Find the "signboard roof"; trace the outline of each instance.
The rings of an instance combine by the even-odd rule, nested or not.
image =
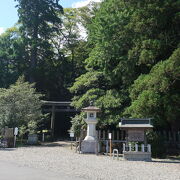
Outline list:
[[[135,118],[128,119],[122,118],[120,124],[119,122],[119,127],[124,128],[153,128],[153,126],[151,124],[151,118],[137,119],[133,119]]]

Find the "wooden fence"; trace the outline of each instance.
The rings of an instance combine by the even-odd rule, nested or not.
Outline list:
[[[108,134],[111,133],[112,133],[112,139],[113,149],[118,149],[121,154],[123,150],[123,143],[127,142],[126,141],[126,132],[122,130],[118,129],[115,130],[97,130],[98,148],[98,152],[102,152],[106,153],[110,152],[109,145]],[[166,143],[167,147],[167,152],[169,152],[168,148],[169,149],[172,149],[178,151],[179,151],[180,147],[180,131],[175,132],[169,131],[156,131],[157,135],[162,138],[164,143]],[[84,132],[81,132],[81,136],[79,140],[76,140],[77,144],[77,146],[76,150],[80,152],[81,148],[81,143],[85,137],[86,135],[86,131],[82,131]]]
[[[168,143],[168,142],[171,143],[179,143],[180,145],[180,131],[175,131],[177,132],[173,131],[174,132],[170,131],[157,131],[157,134],[162,137],[163,137],[163,140]]]
[[[118,129],[116,130],[97,130],[97,136],[99,140],[107,140],[108,138],[108,133],[112,133],[112,140],[125,140],[126,132]],[[173,131],[174,132],[170,131],[156,131],[157,135],[163,138],[163,140],[167,143],[176,143],[180,144],[180,131],[175,131],[177,132]]]
[[[111,133],[112,133],[112,140],[123,140],[124,141],[125,140],[126,132],[121,130],[111,130],[113,131],[107,130],[98,130],[97,132],[97,136],[99,140],[107,140],[108,138],[108,134]]]

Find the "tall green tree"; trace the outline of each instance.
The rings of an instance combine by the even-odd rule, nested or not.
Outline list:
[[[67,59],[64,55],[62,51],[62,47],[63,41],[58,37],[60,32],[62,28],[62,18],[63,10],[58,0],[35,0],[31,1],[21,0],[17,0],[18,2],[19,23],[21,24],[20,29],[26,51],[30,57],[25,59],[28,67],[25,74],[27,78],[30,82],[36,82],[37,89],[46,95],[45,98],[51,100],[69,100],[70,94],[67,89],[67,85],[69,82],[69,75],[71,71],[69,68],[71,66]]]
[[[59,31],[55,27],[56,24],[61,24],[61,19],[58,15],[58,13],[62,13],[63,11],[62,7],[59,3],[59,0],[33,0],[29,1],[25,0],[16,0],[18,3],[17,8],[18,6],[19,22],[21,25],[20,30],[22,34],[23,40],[25,44],[26,48],[26,50],[29,54],[29,59],[27,59],[27,61],[29,68],[28,75],[31,82],[34,82],[37,78],[37,72],[39,67],[44,65],[46,61],[52,59],[53,55],[52,47],[49,41],[52,35],[55,31]]]
[[[86,20],[82,20],[84,15],[82,14],[80,9],[66,8],[62,17],[62,27],[58,26],[59,32],[55,33],[56,38],[52,38],[51,40],[54,47],[54,51],[58,54],[63,52],[64,56],[64,60],[58,62],[61,62],[61,66],[60,64],[55,74],[61,79],[58,83],[62,82],[62,86],[61,86],[56,90],[53,85],[50,87],[54,87],[54,91],[58,92],[63,89],[65,93],[63,97],[67,96],[66,100],[70,100],[72,98],[72,94],[67,90],[74,82],[77,77],[86,72],[85,67],[85,59],[89,57],[90,47],[90,46],[86,38],[86,28],[84,25]],[[82,29],[83,31],[85,33],[82,33]],[[56,68],[51,68],[54,69]]]
[[[174,130],[179,130],[180,126],[180,119],[179,121],[180,115],[180,47],[173,52],[173,53],[167,60],[159,62],[154,66],[149,74],[139,76],[130,89],[130,96],[132,100],[131,106],[126,109],[125,114],[134,117],[153,117],[153,120],[155,127],[161,127],[168,128]]]
[[[25,51],[20,33],[17,27],[13,27],[8,29],[1,35],[0,36],[0,88],[7,88],[10,84],[14,83],[21,74],[23,74],[26,68],[26,64],[25,60],[27,55]]]
[[[126,107],[130,106],[131,100],[129,96],[129,89],[135,80],[142,74],[148,74],[155,65],[159,62],[164,61],[170,57],[175,49],[177,49],[179,41],[179,1],[175,0],[174,1],[160,0],[127,1],[119,0],[107,0],[102,2],[100,8],[96,13],[88,30],[89,35],[89,39],[93,47],[88,59],[86,59],[86,68],[88,72],[77,79],[70,91],[76,95],[73,100],[73,104],[78,107],[83,107],[88,100],[89,99],[94,99],[97,105],[103,109],[103,113],[105,117],[100,118],[102,123],[106,118],[108,123],[117,123],[123,115],[123,113]],[[96,78],[96,89],[94,89],[94,84],[93,77],[99,73],[102,75],[104,80]],[[91,73],[90,77],[87,80],[88,84],[85,83],[85,78]],[[98,85],[103,82],[102,86]],[[88,91],[84,92],[83,88]]]
[[[83,19],[83,14],[81,13],[81,9],[69,8],[65,8],[64,11],[63,21],[63,25],[60,36],[62,39],[63,46],[62,49],[64,53],[70,62],[71,64],[72,77],[70,77],[74,80],[83,73],[85,72],[85,66],[84,62],[89,56],[90,47],[86,39],[86,37],[87,37],[85,24],[82,19]]]

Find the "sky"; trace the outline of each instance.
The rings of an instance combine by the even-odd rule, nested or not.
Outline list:
[[[15,8],[15,7],[17,3],[13,0],[0,0],[0,34],[2,33],[8,28],[12,27],[18,21],[17,8]],[[91,1],[99,2],[102,0],[60,0],[60,4],[65,8],[71,7],[75,8],[82,7],[86,5]]]

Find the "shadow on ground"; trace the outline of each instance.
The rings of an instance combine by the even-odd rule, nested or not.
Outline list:
[[[157,163],[162,163],[167,164],[171,163],[176,164],[180,164],[180,160],[166,159],[168,160],[153,160],[150,162]]]
[[[70,142],[66,141],[62,141],[64,142],[52,142],[46,143],[42,143],[41,146],[38,147],[69,147],[70,146]]]
[[[0,148],[0,151],[12,151],[16,150],[16,148]]]

